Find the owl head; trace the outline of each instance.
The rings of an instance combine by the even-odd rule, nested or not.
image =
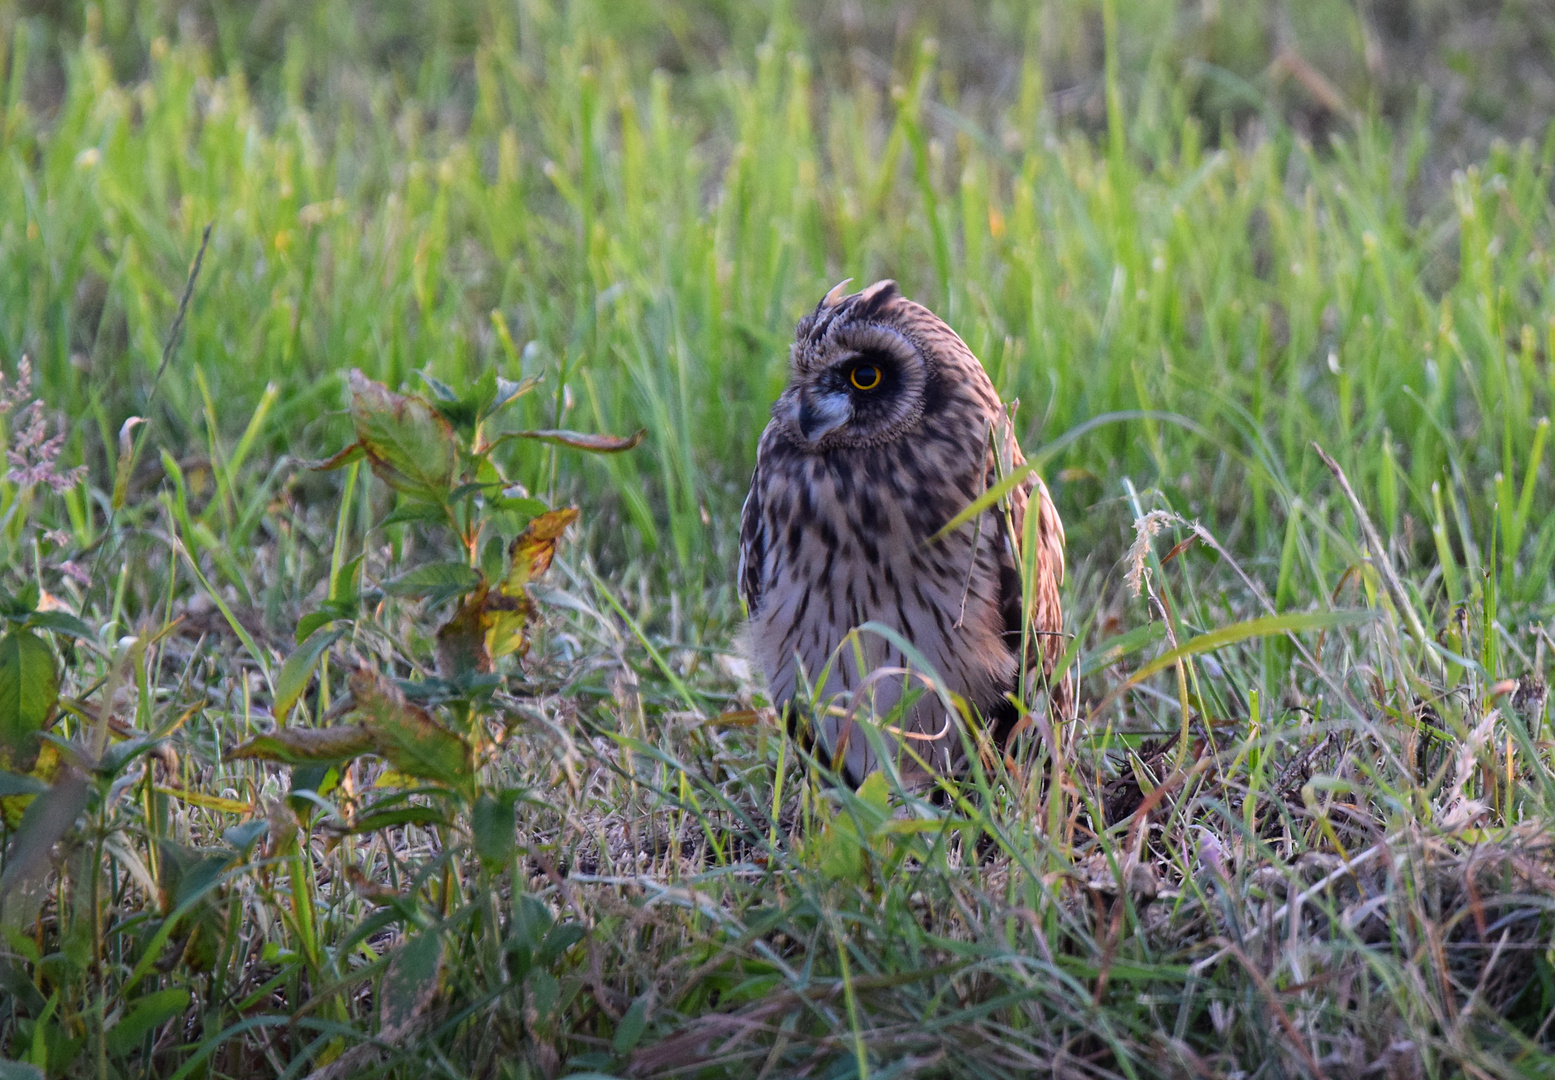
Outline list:
[[[813,453],[884,444],[920,429],[926,414],[957,403],[950,401],[970,391],[983,404],[998,401],[984,370],[959,337],[927,309],[901,296],[894,281],[882,280],[857,293],[846,294],[847,280],[832,288],[812,312],[799,322],[791,355],[790,383],[773,407],[774,420],[795,447]]]

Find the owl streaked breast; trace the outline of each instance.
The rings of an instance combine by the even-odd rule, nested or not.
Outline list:
[[[1000,470],[1023,463],[1004,408],[980,363],[957,335],[927,309],[902,297],[892,281],[883,281],[851,296],[836,287],[797,328],[789,385],[775,404],[759,445],[756,469],[742,517],[740,587],[750,613],[750,644],[776,705],[805,710],[813,698],[819,707],[811,722],[824,750],[856,785],[878,765],[874,750],[848,716],[888,718],[910,684],[922,687],[925,681],[887,671],[915,666],[883,636],[864,632],[842,649],[851,630],[873,621],[905,638],[951,693],[964,697],[1001,747],[1019,715],[1007,696],[1019,684],[1022,606],[1032,610],[1034,676],[1041,681],[1062,651],[1059,588],[1063,573],[1063,528],[1043,483],[1033,474],[1005,502],[938,542],[929,539],[997,480]],[[908,780],[958,768],[963,738],[935,693],[926,692],[891,723],[904,737],[884,734],[883,744]],[[1028,506],[1035,508],[1035,586],[1023,601],[1018,547]],[[1049,687],[1052,706],[1067,709],[1068,685]],[[923,764],[901,751],[906,742]]]

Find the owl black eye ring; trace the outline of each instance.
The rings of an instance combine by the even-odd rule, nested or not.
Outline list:
[[[850,382],[854,388],[863,391],[873,390],[878,387],[882,379],[881,369],[877,365],[867,364],[861,364],[851,369],[849,376]]]

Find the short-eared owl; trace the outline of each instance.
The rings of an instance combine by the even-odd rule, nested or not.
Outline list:
[[[797,326],[789,385],[778,399],[760,442],[751,490],[743,511],[739,584],[750,614],[750,643],[776,705],[799,708],[813,690],[821,707],[813,728],[854,785],[876,767],[876,755],[849,715],[869,715],[866,695],[881,719],[900,703],[909,677],[880,670],[912,666],[882,634],[866,633],[839,651],[850,630],[872,620],[898,632],[944,680],[945,688],[968,701],[1000,747],[1009,737],[1019,714],[1007,696],[1018,684],[1022,635],[1021,537],[1035,535],[1034,584],[1025,600],[1032,612],[1031,685],[1043,685],[1062,649],[1059,589],[1063,573],[1063,528],[1044,483],[1033,474],[1006,500],[939,542],[930,538],[996,481],[1001,470],[1023,463],[1008,416],[981,364],[957,334],[927,309],[901,296],[893,281],[882,281],[849,296],[839,284]],[[920,736],[910,740],[913,752],[935,771],[953,771],[962,757],[962,737],[933,692],[927,692],[891,727]],[[904,777],[922,779],[922,770],[888,732],[883,744],[896,755]],[[1067,685],[1049,687],[1051,706],[1066,709]],[[1038,516],[1032,531],[1024,524],[1029,505]]]

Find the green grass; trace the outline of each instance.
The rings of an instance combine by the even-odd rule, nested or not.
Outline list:
[[[63,464],[90,468],[68,492],[4,483],[0,543],[12,594],[32,581],[85,624],[83,641],[55,640],[66,698],[54,731],[94,762],[81,814],[61,812],[52,874],[4,878],[0,1047],[54,1075],[306,1075],[318,1069],[466,1076],[1030,1075],[1545,1075],[1555,1057],[1549,824],[1555,788],[1542,679],[1555,589],[1555,479],[1545,455],[1555,375],[1555,145],[1532,77],[1509,90],[1507,70],[1548,71],[1549,20],[1537,6],[1172,5],[1164,0],[837,13],[822,4],[358,4],[104,5],[0,16],[0,363],[32,357],[39,395],[67,420]],[[1089,723],[1037,744],[1012,774],[992,761],[945,806],[831,787],[750,707],[761,695],[737,653],[736,515],[796,318],[847,277],[893,277],[962,333],[1006,397],[1070,527],[1069,611]],[[446,696],[443,722],[494,725],[479,792],[517,791],[516,846],[493,859],[471,799],[447,820],[342,835],[308,789],[345,821],[376,797],[377,765],[343,769],[344,785],[228,752],[267,726],[300,619],[319,610],[346,620],[292,724],[327,725],[358,663],[428,686],[444,610],[381,589],[410,567],[457,555],[367,472],[304,469],[349,441],[346,371],[413,392],[469,385],[486,371],[540,380],[504,414],[506,428],[649,433],[637,450],[601,457],[517,439],[496,454],[507,478],[584,516],[537,596],[547,614],[528,660],[503,666],[495,698]],[[122,734],[156,737],[156,755],[101,758],[110,708]],[[205,225],[212,233],[176,350],[166,339]],[[121,467],[121,426],[143,415],[138,456]],[[25,865],[27,826],[11,830],[7,865]],[[1353,504],[1313,445],[1330,453],[1357,495]]]

